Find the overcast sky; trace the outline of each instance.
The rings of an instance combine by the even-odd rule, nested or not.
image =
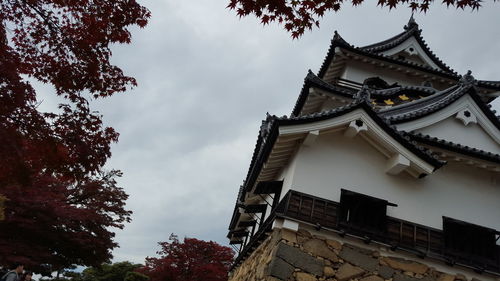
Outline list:
[[[127,260],[143,263],[145,256],[155,256],[158,241],[167,241],[170,233],[206,240],[212,240],[227,245],[226,235],[238,189],[247,172],[261,121],[267,112],[278,115],[289,115],[298,96],[308,69],[317,73],[328,49],[334,30],[338,30],[345,40],[358,47],[380,41],[401,32],[411,13],[409,9],[402,7],[392,11],[376,7],[374,1],[368,1],[357,9],[346,5],[338,14],[328,14],[321,23],[321,27],[305,34],[301,39],[293,40],[280,26],[272,25],[264,27],[253,17],[239,19],[234,12],[226,9],[227,1],[201,0],[182,1],[176,0],[144,0],[140,2],[152,11],[151,23],[144,29],[133,29],[133,44],[114,47],[113,61],[128,74],[137,78],[139,86],[133,90],[94,103],[94,108],[102,113],[106,124],[113,127],[121,134],[119,143],[113,146],[113,155],[107,164],[108,168],[120,169],[125,173],[119,182],[130,196],[127,206],[133,211],[133,221],[117,234],[116,238],[121,247],[114,251],[115,261]],[[415,14],[416,19],[430,48],[446,63],[461,74],[471,69],[477,79],[500,80],[500,4],[487,4],[478,12],[449,10],[439,5],[435,6],[426,14]]]

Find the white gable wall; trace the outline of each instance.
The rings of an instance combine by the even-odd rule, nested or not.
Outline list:
[[[387,83],[392,84],[397,82],[401,85],[415,85],[415,78],[407,76],[407,75],[393,71],[377,66],[370,64],[357,61],[349,61],[346,65],[344,72],[342,73],[341,78],[361,83],[363,83],[365,79],[372,77],[379,77],[387,82]]]
[[[440,67],[435,64],[429,56],[428,56],[414,37],[410,37],[402,43],[395,47],[391,49],[384,51],[382,54],[389,56],[391,56],[406,50],[409,52],[407,55],[411,54],[417,56],[427,64],[427,65],[437,69],[441,69]],[[411,48],[413,49],[413,51],[407,50]]]
[[[469,95],[465,95],[447,107],[429,115],[416,120],[396,125],[399,130],[418,132],[442,139],[476,148],[498,154],[500,154],[500,132],[482,112]],[[471,122],[467,126],[460,120],[456,118],[457,113],[464,110],[468,110],[474,116],[476,123]]]
[[[500,175],[488,171],[467,166],[460,166],[450,163],[433,174],[423,179],[417,179],[405,173],[395,176],[389,175],[385,173],[386,158],[359,136],[352,139],[345,137],[339,133],[326,135],[320,135],[313,146],[308,147],[302,146],[296,155],[294,162],[293,177],[290,184],[285,184],[282,193],[282,197],[290,188],[299,191],[334,201],[340,202],[340,189],[342,188],[377,197],[399,205],[398,207],[388,207],[388,215],[435,228],[442,229],[442,215],[482,225],[500,230],[500,220],[498,216],[500,212]],[[293,175],[284,173],[285,178]]]
[[[449,117],[444,120],[430,126],[415,131],[423,134],[427,134],[438,138],[465,145],[498,154],[500,154],[500,147],[496,141],[489,135],[477,124],[471,123],[466,126],[459,120],[454,117]]]
[[[372,77],[379,77],[387,82],[387,83],[392,84],[397,82],[400,85],[405,86],[409,86],[422,85],[425,79],[418,77],[410,76],[396,70],[391,70],[378,66],[369,63],[365,63],[358,61],[348,61],[341,75],[341,78],[361,83],[363,83],[365,79]],[[441,90],[448,88],[451,84],[444,84],[434,80],[431,80],[432,84],[434,88]]]

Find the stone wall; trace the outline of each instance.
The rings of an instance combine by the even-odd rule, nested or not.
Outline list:
[[[440,272],[433,268],[421,263],[396,257],[382,256],[378,251],[370,250],[334,240],[312,235],[309,231],[301,230],[294,232],[284,229],[274,231],[245,261],[230,273],[229,281],[354,281],[468,281],[464,275],[458,274],[452,275]],[[473,277],[471,281],[479,281]]]

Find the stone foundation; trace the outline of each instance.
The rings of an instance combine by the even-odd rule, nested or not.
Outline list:
[[[392,256],[383,256],[377,251],[364,248],[335,240],[313,235],[309,232],[301,229],[297,232],[283,229],[279,229],[274,231],[245,261],[234,269],[230,274],[229,281],[324,281],[455,281],[469,281],[463,274],[449,274],[441,272],[425,264]],[[480,281],[473,277],[471,281]]]

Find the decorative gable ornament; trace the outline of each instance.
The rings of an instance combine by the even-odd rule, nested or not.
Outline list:
[[[365,122],[363,122],[360,118],[349,123],[349,125],[344,134],[344,136],[351,138],[364,131],[368,131],[368,128]]]
[[[457,113],[456,118],[463,122],[463,123],[466,127],[469,123],[477,123],[477,119],[470,109],[466,108]]]

